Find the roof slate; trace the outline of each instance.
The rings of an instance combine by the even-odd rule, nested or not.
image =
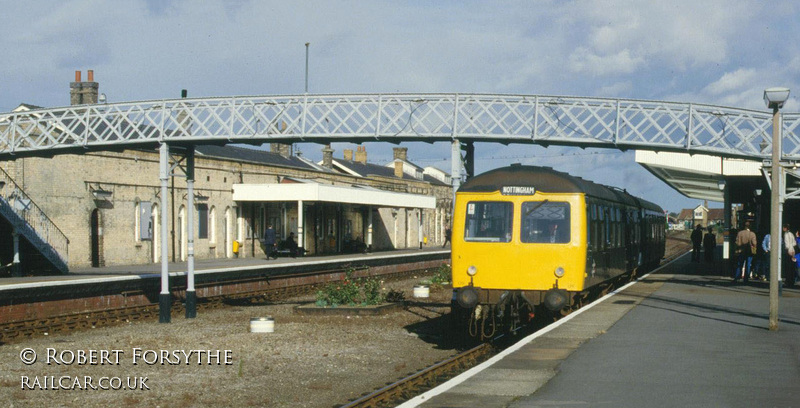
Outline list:
[[[277,153],[256,149],[233,146],[200,145],[195,148],[196,153],[205,156],[270,165],[285,167],[290,167],[311,170],[320,170],[307,162],[295,156],[284,157]]]

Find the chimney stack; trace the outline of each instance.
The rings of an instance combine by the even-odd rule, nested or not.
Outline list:
[[[353,150],[351,149],[344,149],[343,151],[344,153],[344,157],[342,157],[346,160],[352,161],[353,159]]]
[[[399,178],[403,178],[403,173],[404,175],[403,169],[404,163],[401,161],[397,160],[395,161],[394,162],[394,173],[395,177]]]
[[[368,163],[367,162],[367,154],[365,146],[357,146],[357,150],[355,153],[355,161],[364,164]]]
[[[325,146],[322,150],[323,155],[322,166],[327,169],[332,169],[333,154],[334,150],[331,148],[330,144],[326,145]]]
[[[89,80],[85,82],[81,81],[81,71],[75,71],[75,82],[70,82],[70,105],[98,104],[99,84],[94,81],[93,70],[88,70],[87,76]]]
[[[281,154],[280,155],[285,158],[289,158],[291,155],[291,144],[275,143],[270,143],[270,152]]]
[[[405,161],[407,161],[407,152],[408,148],[404,147],[396,147],[394,148],[393,149],[394,159],[399,159]]]

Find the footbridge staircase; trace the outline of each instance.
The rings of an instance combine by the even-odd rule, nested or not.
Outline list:
[[[68,273],[68,247],[69,241],[65,235],[47,216],[44,212],[4,170],[0,169],[0,244],[0,274],[6,275],[14,273],[15,263],[19,262],[19,267],[28,273],[37,274],[49,274],[55,272]]]

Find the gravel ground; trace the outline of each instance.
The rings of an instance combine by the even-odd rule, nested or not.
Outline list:
[[[217,310],[200,311],[196,320],[174,315],[171,324],[139,323],[30,340],[23,343],[0,346],[0,406],[73,407],[117,406],[128,407],[228,407],[251,406],[286,407],[336,407],[350,400],[459,352],[446,332],[451,289],[432,289],[430,299],[413,299],[413,288],[422,277],[385,283],[384,287],[403,291],[411,304],[407,309],[383,316],[307,316],[294,313],[293,307],[314,302],[311,296],[276,304],[236,305]],[[183,355],[169,356],[162,365],[157,356],[160,350],[174,351],[209,350],[220,353],[220,359],[212,358],[212,365],[204,355],[201,364],[197,364],[197,352],[191,355],[189,365]],[[272,316],[276,321],[274,333],[250,333],[250,318]],[[68,364],[70,356],[91,351],[110,353],[104,361],[97,356],[95,364],[75,362]],[[687,250],[686,241],[669,240],[667,254]],[[28,349],[37,352],[37,361],[27,366],[22,360],[30,357]],[[103,390],[99,387],[117,388],[121,385],[134,389]],[[55,354],[48,365],[48,348]],[[230,350],[229,365],[225,358],[225,350]],[[54,389],[54,385],[73,389]]]
[[[30,340],[23,343],[0,346],[0,405],[49,407],[66,406],[155,406],[166,407],[209,406],[330,407],[339,405],[458,352],[441,336],[445,329],[451,291],[446,289],[433,290],[429,299],[412,298],[413,288],[420,278],[386,283],[385,287],[404,291],[411,307],[383,316],[305,316],[292,312],[295,306],[312,302],[311,296],[276,304],[256,304],[199,312],[196,320],[175,316],[170,324],[140,323]],[[193,354],[187,366],[185,356],[171,357],[162,365],[157,356],[161,350],[205,350],[220,351],[219,366],[214,355],[210,366],[205,355],[202,364],[197,365],[197,353]],[[275,333],[249,333],[251,317],[273,316],[275,323]],[[102,362],[98,353],[96,364],[78,364],[77,355],[90,350],[109,351],[109,358]],[[30,365],[23,364],[21,355],[26,348],[37,352],[38,360]],[[139,389],[99,390],[120,385],[117,380],[99,380],[104,377],[120,378],[123,386],[134,385]],[[85,383],[84,376],[90,376],[96,389],[81,390]],[[52,390],[53,377],[56,385],[73,389]],[[230,350],[230,364],[226,364],[224,350]],[[48,366],[48,349],[55,351]],[[137,377],[147,377],[143,388]],[[71,365],[66,364],[74,353],[76,360]]]

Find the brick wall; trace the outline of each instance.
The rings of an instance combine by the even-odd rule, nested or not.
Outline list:
[[[94,210],[98,211],[102,236],[101,260],[105,265],[144,264],[160,260],[158,242],[137,239],[136,222],[138,203],[150,202],[160,209],[159,156],[157,152],[128,150],[120,153],[109,152],[74,155],[59,155],[52,158],[22,158],[0,164],[69,238],[69,264],[71,268],[92,266],[92,229],[89,224]],[[283,176],[317,180],[338,185],[362,184],[385,190],[434,195],[440,208],[449,207],[451,189],[447,186],[433,186],[426,182],[383,177],[358,178],[352,176],[210,158],[197,156],[195,166],[195,192],[209,198],[205,203],[214,216],[209,225],[209,232],[215,231],[214,239],[195,239],[195,255],[198,259],[231,257],[231,240],[236,239],[243,243],[239,257],[263,256],[260,246],[247,236],[246,229],[252,228],[256,237],[260,236],[263,222],[259,217],[253,226],[250,206],[239,206],[240,219],[236,219],[237,203],[232,201],[232,185],[236,183],[260,184],[275,183]],[[187,250],[177,240],[180,230],[179,216],[181,207],[186,205],[186,180],[181,176],[170,179],[167,201],[170,213],[168,218],[170,259],[178,260]],[[415,216],[408,233],[413,239],[405,237],[405,210],[400,210],[398,239],[394,239],[394,231],[387,232],[373,245],[379,249],[417,245],[417,224]],[[426,210],[423,235],[428,236],[430,245],[442,242],[436,224],[437,210]],[[360,234],[364,227],[360,212],[348,215],[353,224],[353,231]],[[389,217],[392,221],[375,219],[373,223],[395,228],[390,210],[380,210],[381,218]],[[91,191],[98,188],[113,192],[109,201],[96,200]],[[227,238],[223,235],[226,212],[231,214]],[[314,231],[313,220],[306,216],[305,233]],[[153,226],[155,238],[160,234],[160,223]],[[195,212],[195,236],[197,233],[197,212]]]

